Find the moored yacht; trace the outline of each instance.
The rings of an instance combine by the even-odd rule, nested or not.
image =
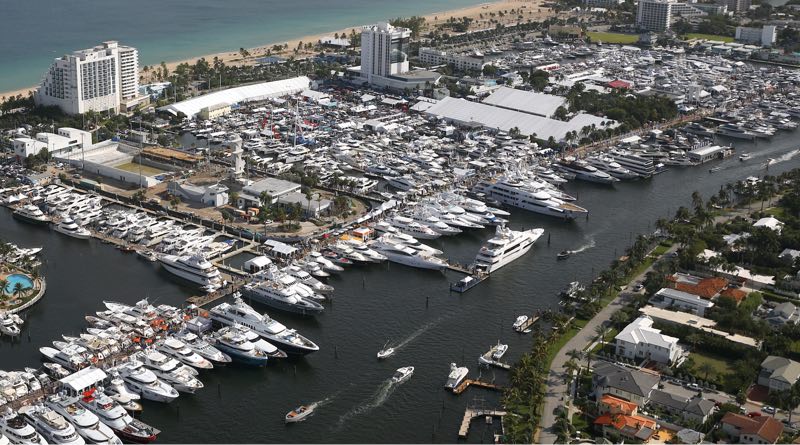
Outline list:
[[[119,366],[117,369],[121,377],[132,391],[139,394],[145,399],[160,402],[164,402],[168,403],[176,399],[179,394],[172,386],[162,381],[151,371],[145,368],[143,364],[137,360],[132,360]]]
[[[584,160],[565,158],[556,164],[561,170],[575,174],[576,179],[603,184],[611,184],[619,180],[616,178],[594,167]]]
[[[87,229],[80,226],[71,219],[70,218],[66,218],[59,223],[55,228],[55,231],[69,236],[74,238],[81,239],[87,239],[91,237],[91,232]]]
[[[247,304],[240,298],[235,298],[233,303],[223,303],[211,309],[210,314],[212,320],[226,326],[240,324],[252,330],[287,353],[303,355],[320,350],[317,345],[294,330],[290,329],[265,314],[260,314]]]
[[[421,224],[407,217],[397,216],[391,220],[391,224],[402,233],[421,239],[434,239],[438,238],[442,235],[429,227]]]
[[[23,221],[39,225],[46,225],[50,223],[50,218],[43,213],[36,205],[29,204],[20,207],[12,213],[14,217]]]
[[[388,258],[389,261],[408,266],[425,269],[439,270],[443,270],[448,266],[445,261],[426,252],[416,250],[409,246],[402,243],[379,238],[370,243],[370,247]]]
[[[265,366],[269,360],[269,356],[264,352],[260,350],[242,334],[234,330],[227,330],[216,333],[213,337],[216,341],[217,347],[231,357],[234,361],[251,366]]]
[[[177,334],[177,336],[186,346],[199,355],[215,364],[223,365],[231,362],[231,357],[224,353],[195,334],[187,331],[184,331]]]
[[[541,214],[558,217],[568,220],[587,214],[587,210],[574,204],[555,197],[549,188],[539,185],[538,187],[521,178],[513,178],[509,177],[493,181],[483,181],[476,186],[485,194],[505,204]]]
[[[30,425],[26,422],[22,415],[17,414],[9,409],[9,410],[0,416],[0,435],[4,436],[10,440],[12,444],[29,445],[47,445],[48,442]]]
[[[454,363],[450,363],[450,372],[448,375],[448,377],[444,387],[451,390],[455,390],[459,385],[465,379],[469,372],[469,369],[465,367],[459,367]]]
[[[34,405],[21,407],[19,412],[26,420],[44,439],[48,443],[53,444],[76,445],[85,445],[85,440],[76,431],[72,424],[68,422],[63,416],[55,412],[53,409],[43,405]]]
[[[157,351],[149,350],[138,353],[132,357],[141,361],[143,365],[153,372],[159,379],[170,385],[179,392],[193,394],[198,390],[204,387],[202,382],[196,378],[197,370],[186,365],[181,364],[178,360],[169,357]]]
[[[100,421],[98,417],[79,403],[77,397],[69,397],[64,394],[54,394],[47,398],[46,405],[62,416],[73,425],[77,433],[89,443],[114,445],[122,443],[114,433],[112,429]]]
[[[485,245],[481,248],[476,257],[474,263],[476,269],[486,273],[491,273],[517,259],[529,251],[535,242],[540,238],[544,231],[540,228],[531,229],[523,231],[515,231],[503,226],[497,226],[495,236],[487,241]]]
[[[109,427],[121,438],[127,441],[139,443],[148,443],[155,440],[160,431],[130,416],[123,407],[101,391],[96,391],[92,390],[87,392],[80,400],[81,405],[86,408],[97,416],[101,422]]]
[[[162,353],[179,361],[184,364],[197,369],[212,369],[213,365],[210,361],[196,353],[180,340],[176,338],[170,337],[165,339],[158,349]]]
[[[158,259],[166,270],[181,278],[199,285],[206,291],[213,291],[218,289],[223,286],[223,282],[219,270],[201,254],[197,254],[190,256],[162,255]]]
[[[293,287],[285,285],[282,283],[269,280],[267,281],[246,284],[242,289],[243,296],[249,299],[273,308],[283,311],[305,315],[315,315],[320,313],[324,310],[324,306],[310,299],[305,298],[299,295]]]

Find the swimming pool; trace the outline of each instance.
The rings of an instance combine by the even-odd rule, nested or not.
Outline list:
[[[11,274],[6,279],[8,283],[5,289],[5,293],[12,296],[17,283],[21,283],[22,289],[28,289],[33,288],[33,283],[30,277],[26,275],[20,274]]]

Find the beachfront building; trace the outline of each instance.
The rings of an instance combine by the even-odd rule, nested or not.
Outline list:
[[[374,25],[364,26],[361,33],[361,65],[350,70],[359,77],[357,81],[377,87],[401,91],[406,90],[415,90],[435,85],[441,76],[437,73],[424,70],[410,70],[408,52],[410,48],[411,29],[392,26],[384,21]]]
[[[89,111],[104,112],[108,111],[115,112],[125,111],[140,102],[138,78],[138,52],[135,48],[120,45],[115,41],[107,41],[96,47],[77,51],[55,59],[46,73],[34,96],[37,105],[56,106],[68,114],[81,114]]]
[[[484,56],[475,53],[465,54],[454,53],[432,48],[423,47],[419,49],[418,56],[420,63],[430,66],[441,65],[452,65],[456,70],[465,71],[482,71],[484,67],[487,63]]]
[[[637,11],[636,24],[639,29],[657,32],[662,32],[668,30],[671,24],[672,18],[672,8],[674,4],[674,0],[640,0]]]
[[[25,135],[20,135],[11,139],[11,146],[15,156],[20,160],[27,158],[28,156],[40,153],[42,149],[46,149],[51,155],[56,156],[61,155],[65,156],[73,150],[87,148],[92,145],[92,137],[91,133],[81,130],[67,127],[58,128],[57,133],[42,132],[38,133],[33,137],[29,137]]]

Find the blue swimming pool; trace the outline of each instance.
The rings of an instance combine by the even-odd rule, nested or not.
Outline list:
[[[30,277],[26,275],[20,274],[12,274],[6,278],[8,282],[5,289],[5,293],[12,296],[17,283],[21,283],[22,289],[29,289],[33,287],[33,283]]]

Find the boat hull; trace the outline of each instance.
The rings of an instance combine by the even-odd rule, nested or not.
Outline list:
[[[324,310],[324,306],[320,305],[303,306],[293,304],[265,296],[257,292],[251,290],[243,289],[242,292],[243,296],[250,300],[271,308],[285,312],[303,315],[307,315],[311,316],[319,314]]]

